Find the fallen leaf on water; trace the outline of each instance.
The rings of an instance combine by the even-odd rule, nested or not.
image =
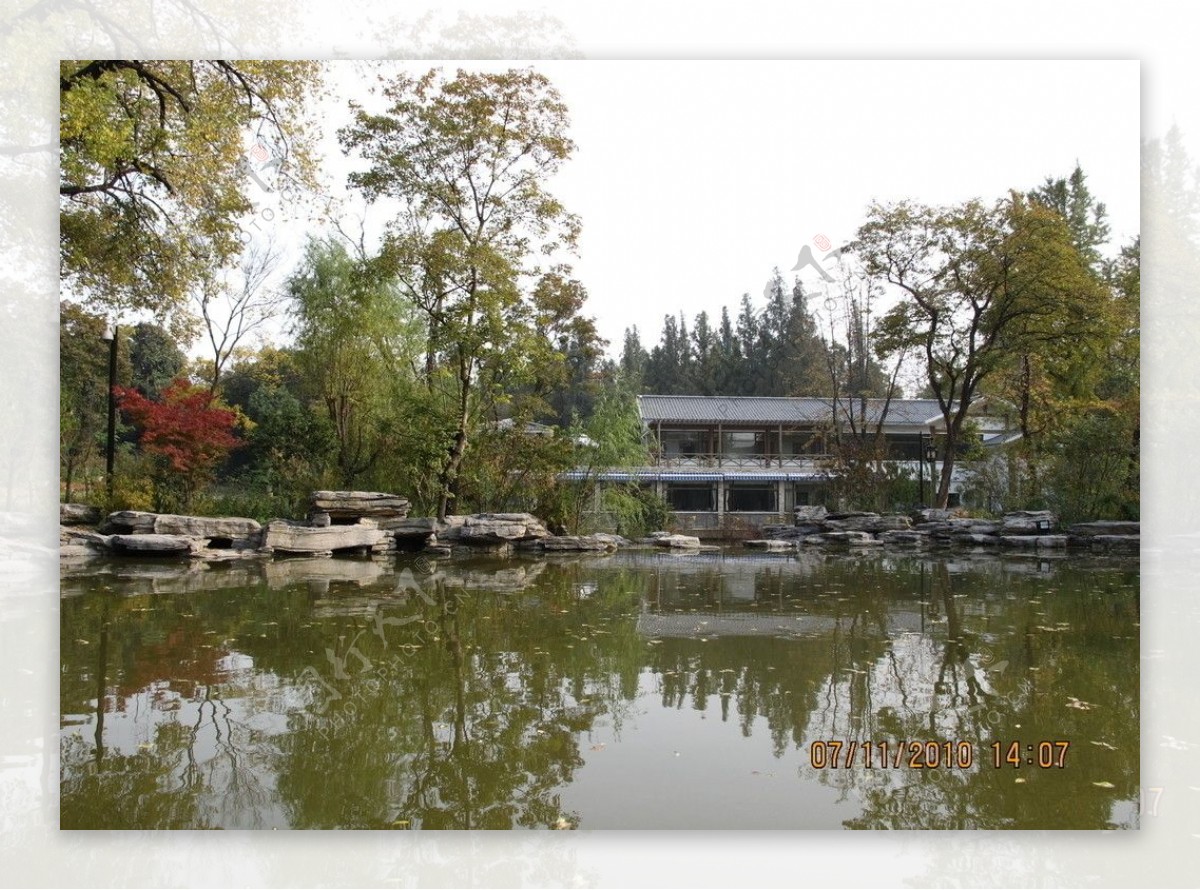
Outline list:
[[[90,645],[90,641],[81,638],[77,638],[75,642],[85,645]]]
[[[1017,778],[1013,781],[1017,784],[1023,784],[1027,782],[1028,781],[1024,778]]]
[[[1113,783],[1105,781],[1092,782],[1093,786],[1104,788],[1114,788],[1115,786]]]

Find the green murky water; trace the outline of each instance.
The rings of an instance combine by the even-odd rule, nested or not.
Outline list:
[[[682,556],[631,551],[608,557],[489,560],[297,560],[191,569],[152,563],[102,563],[63,572],[61,630],[61,823],[63,828],[1132,828],[1138,826],[1138,565],[1136,560],[827,555],[752,556],[733,551]]]

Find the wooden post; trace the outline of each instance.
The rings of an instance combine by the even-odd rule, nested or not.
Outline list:
[[[116,396],[114,391],[116,382],[119,328],[115,323],[112,328],[112,338],[110,342],[107,417],[106,454],[106,493],[108,502],[107,509],[112,509],[114,482],[115,441]]]

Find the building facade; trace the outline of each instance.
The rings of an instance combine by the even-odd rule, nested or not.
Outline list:
[[[765,524],[790,522],[796,506],[822,504],[836,510],[837,441],[859,431],[882,432],[887,463],[921,481],[932,500],[932,481],[941,470],[940,454],[944,424],[937,400],[835,400],[813,397],[750,397],[643,395],[637,401],[650,456],[648,466],[606,470],[594,476],[603,482],[634,482],[652,489],[673,508],[679,527],[705,537],[734,538],[755,534]],[[989,413],[985,399],[972,404],[971,416],[985,449],[996,447],[1016,438],[1002,413]],[[962,492],[965,466],[956,466],[951,488],[951,505],[956,504]]]

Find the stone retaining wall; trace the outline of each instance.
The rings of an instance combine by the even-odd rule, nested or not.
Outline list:
[[[961,516],[945,510],[923,510],[910,515],[883,515],[866,512],[829,513],[822,507],[797,508],[794,525],[764,526],[762,538],[745,542],[748,547],[772,550],[783,550],[808,546],[924,548],[935,547],[979,547],[1021,551],[1085,550],[1096,552],[1138,553],[1140,546],[1140,524],[1136,522],[1099,521],[1075,524],[1065,529],[1060,528],[1057,517],[1049,511],[1019,511],[1005,514],[1000,519],[984,519]]]

